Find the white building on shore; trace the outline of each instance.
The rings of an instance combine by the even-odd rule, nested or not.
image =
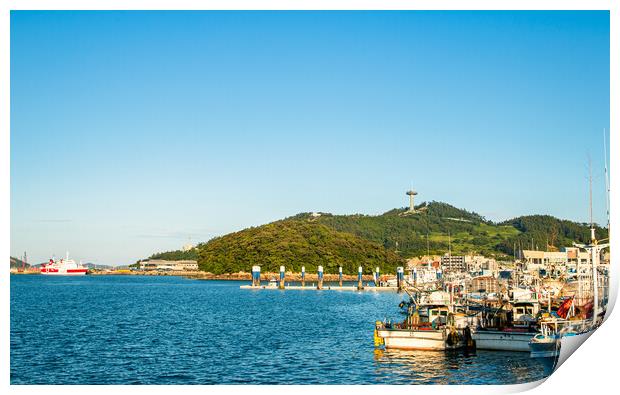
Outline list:
[[[197,261],[193,260],[175,260],[177,261],[152,259],[150,260],[145,260],[140,262],[140,270],[149,270],[172,271],[193,271],[198,270],[198,266]]]

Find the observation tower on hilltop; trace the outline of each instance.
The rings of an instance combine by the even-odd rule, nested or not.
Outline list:
[[[412,189],[408,191],[405,194],[409,196],[410,202],[408,213],[415,213],[414,198],[414,196],[418,194],[418,192]]]

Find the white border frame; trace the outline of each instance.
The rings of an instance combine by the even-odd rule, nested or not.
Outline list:
[[[346,9],[369,10],[381,9],[392,10],[408,9],[427,10],[610,10],[610,163],[611,189],[618,185],[614,170],[618,149],[615,132],[618,109],[618,77],[620,49],[618,40],[620,36],[618,26],[618,2],[609,0],[576,1],[572,0],[537,0],[505,1],[479,0],[475,1],[455,0],[433,1],[363,0],[359,1],[347,0],[261,1],[239,0],[202,2],[189,0],[126,0],[93,0],[89,1],[67,0],[5,0],[0,3],[0,54],[5,55],[0,57],[0,171],[2,193],[0,193],[2,226],[0,242],[0,256],[8,257],[10,253],[10,17],[10,10],[201,10],[278,10],[282,9],[301,10],[339,10]],[[2,386],[14,393],[37,393],[56,394],[89,392],[94,394],[115,391],[130,393],[148,392],[153,393],[181,392],[202,394],[206,391],[218,393],[239,392],[250,392],[254,394],[286,394],[290,393],[313,394],[317,391],[332,393],[354,391],[360,395],[380,392],[407,391],[448,394],[456,390],[459,394],[502,393],[523,391],[535,387],[543,381],[525,384],[501,386],[451,386],[423,385],[400,388],[379,385],[367,386],[265,386],[119,386],[10,386],[10,319],[3,320],[1,365],[2,373]],[[547,379],[548,383],[536,390],[540,392],[550,390],[570,394],[579,394],[603,391],[610,387],[618,385],[615,381],[617,359],[620,349],[616,337],[620,330],[620,320],[617,314],[608,314],[609,320],[588,340],[588,347],[582,347],[556,372]],[[1,317],[10,317],[10,293],[8,269],[0,272],[2,294]],[[609,310],[613,309],[618,289],[617,265],[612,260],[611,297]],[[611,198],[611,222],[617,224],[618,214],[613,210],[614,202]],[[613,239],[612,250],[617,251],[618,243]]]

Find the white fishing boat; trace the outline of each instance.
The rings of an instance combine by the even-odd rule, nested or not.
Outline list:
[[[461,313],[456,313],[444,298],[446,292],[440,291],[433,294],[435,297],[428,298],[423,304],[410,303],[406,319],[400,323],[396,323],[377,321],[375,329],[375,344],[379,345],[383,344],[386,349],[417,350],[433,350],[437,351],[457,349],[473,345],[470,329],[465,315]]]
[[[511,310],[512,320],[508,320],[500,316],[507,316],[507,311],[499,309],[492,315],[492,319],[498,322],[489,327],[488,319],[483,319],[482,322],[486,326],[478,326],[472,336],[476,343],[476,349],[511,351],[515,351],[530,352],[530,340],[537,335],[536,324],[536,316],[539,310],[539,304],[537,300],[532,299],[526,300],[513,301]]]
[[[530,340],[538,333],[532,331],[520,330],[515,330],[511,328],[507,328],[500,330],[478,329],[473,333],[472,338],[475,340],[477,349],[510,351],[519,351],[528,352],[530,351],[529,344]]]
[[[529,343],[530,353],[530,357],[535,358],[553,358],[558,356],[560,351],[561,342],[559,337],[554,334],[547,334],[539,333],[532,338]]]

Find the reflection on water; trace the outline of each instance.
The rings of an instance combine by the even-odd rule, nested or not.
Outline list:
[[[552,373],[553,365],[548,359],[532,359],[527,352],[477,351],[460,350],[444,351],[430,351],[390,350],[376,349],[374,353],[375,371],[377,376],[380,380],[392,377],[396,375],[407,381],[422,384],[504,384],[525,382],[524,377],[532,377],[533,373],[541,378],[547,376]]]

